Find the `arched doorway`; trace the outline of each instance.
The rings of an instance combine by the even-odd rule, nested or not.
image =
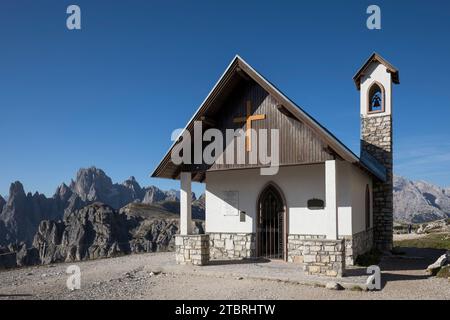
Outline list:
[[[258,200],[258,213],[256,230],[257,252],[257,256],[272,259],[286,259],[286,227],[287,223],[286,214],[286,208],[283,196],[277,187],[273,184],[268,184],[261,193]]]

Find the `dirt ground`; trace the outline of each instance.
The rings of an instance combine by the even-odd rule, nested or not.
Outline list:
[[[189,274],[183,274],[171,272],[162,272],[158,266],[166,264],[172,257],[173,253],[157,253],[133,255],[109,259],[81,262],[76,262],[81,270],[81,290],[68,291],[66,284],[68,276],[66,269],[71,264],[59,264],[18,269],[0,272],[0,299],[172,299],[450,299],[450,280],[426,276],[424,269],[440,252],[427,249],[405,249],[404,256],[385,257],[380,265],[382,272],[382,291],[368,292],[350,290],[334,291],[323,288],[286,281],[252,279],[233,275],[207,276],[198,274],[194,271]]]

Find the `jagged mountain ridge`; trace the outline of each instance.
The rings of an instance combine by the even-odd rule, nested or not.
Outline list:
[[[450,217],[450,188],[443,188],[424,181],[411,181],[405,178],[397,176],[394,176],[394,219],[399,222],[418,223],[427,222],[440,219],[444,219]]]
[[[0,269],[21,266],[85,260],[110,257],[127,254],[144,252],[173,251],[175,246],[174,236],[178,233],[179,225],[178,215],[168,213],[163,210],[157,210],[157,206],[133,202],[120,210],[114,209],[110,206],[96,202],[70,213],[65,214],[63,219],[58,221],[50,220],[41,221],[34,237],[32,247],[28,247],[24,244],[11,245],[6,248],[0,248]],[[193,233],[204,233],[203,220],[192,220]]]
[[[65,214],[69,214],[95,202],[100,202],[108,205],[115,209],[119,209],[133,202],[148,204],[159,204],[171,212],[177,212],[179,198],[176,190],[164,191],[154,186],[141,187],[133,176],[120,184],[112,182],[111,178],[106,175],[104,171],[95,167],[81,169],[77,172],[75,180],[71,181],[69,185],[62,183],[51,198],[37,192],[33,194],[25,192],[22,184],[18,181],[12,183],[9,192],[8,201],[0,197],[0,245],[6,246],[12,243],[24,242],[30,246],[39,224],[42,220],[61,220]],[[200,219],[204,218],[204,211],[193,193],[194,207],[193,216]],[[197,203],[200,208],[195,208]]]

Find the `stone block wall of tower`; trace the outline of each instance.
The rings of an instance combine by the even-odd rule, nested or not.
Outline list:
[[[372,193],[373,211],[374,245],[381,250],[391,250],[393,245],[393,170],[392,115],[381,115],[379,116],[361,117],[361,149],[365,150],[385,166],[387,173],[387,178],[386,182],[374,180]]]

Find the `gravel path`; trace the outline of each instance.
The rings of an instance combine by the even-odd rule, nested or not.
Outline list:
[[[161,272],[160,266],[165,265],[173,257],[173,253],[155,253],[153,254],[141,254],[109,259],[81,262],[77,263],[82,273],[80,290],[70,291],[65,287],[68,275],[64,272],[70,264],[59,264],[26,268],[0,272],[0,299],[213,299],[375,299],[450,299],[450,281],[446,279],[428,278],[421,268],[431,257],[422,259],[386,258],[382,265],[384,284],[380,292],[365,292],[348,290],[340,291],[331,291],[323,288],[271,280],[241,279],[234,276],[208,276],[192,274],[188,275]],[[410,256],[417,256],[418,252],[412,252]]]

